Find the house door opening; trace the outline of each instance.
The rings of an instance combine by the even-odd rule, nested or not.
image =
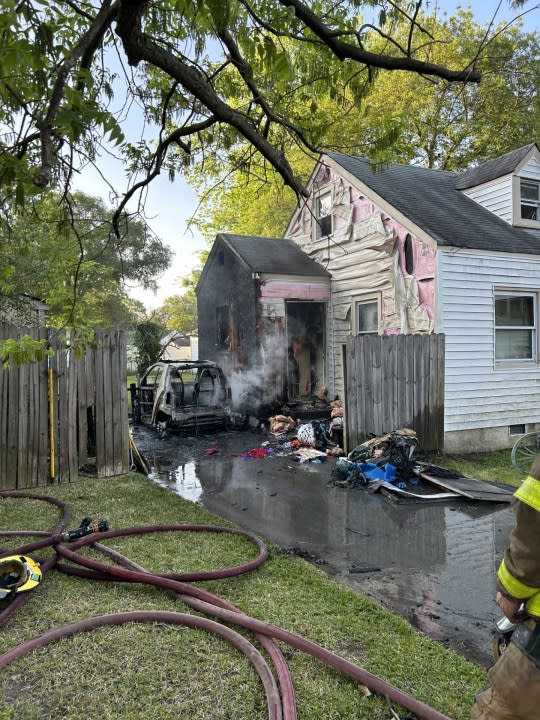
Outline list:
[[[326,384],[326,351],[325,342],[326,334],[325,329],[326,307],[325,302],[303,301],[286,301],[286,319],[288,348],[287,367],[287,393],[288,399],[294,399],[316,395]]]

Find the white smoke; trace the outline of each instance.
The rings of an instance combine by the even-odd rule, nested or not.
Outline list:
[[[263,344],[260,349],[260,365],[256,367],[244,368],[233,371],[229,378],[232,406],[234,410],[241,410],[247,406],[254,413],[261,405],[271,403],[279,399],[282,394],[286,376],[286,349],[283,335],[272,334],[265,337]]]

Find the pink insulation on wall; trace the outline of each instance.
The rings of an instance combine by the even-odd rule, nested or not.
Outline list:
[[[435,315],[435,286],[436,264],[436,248],[410,234],[407,229],[384,212],[380,207],[364,196],[356,189],[331,173],[331,181],[340,182],[345,192],[349,194],[351,213],[349,222],[353,225],[376,215],[380,215],[385,228],[392,231],[395,239],[394,249],[398,252],[398,264],[405,282],[411,287],[413,278],[417,294],[418,308],[422,308],[432,321]],[[334,220],[336,231],[344,227],[348,221],[337,213]],[[408,238],[412,263],[411,272],[407,270],[405,246]],[[385,302],[382,309],[384,320],[385,308]],[[391,334],[400,330],[391,330]]]
[[[287,236],[295,240],[305,252],[328,269],[332,276],[332,291],[337,313],[346,313],[362,295],[379,295],[381,311],[380,331],[386,334],[403,333],[429,333],[435,330],[436,302],[436,244],[427,238],[419,238],[392,216],[381,206],[365,195],[362,190],[329,166],[321,165],[315,174],[311,188],[311,197],[301,206],[289,225]],[[332,220],[332,229],[330,237],[315,231],[314,215],[320,208],[313,208],[313,199],[319,196],[332,199],[329,210]]]
[[[329,283],[308,283],[277,281],[271,281],[261,283],[260,296],[262,300],[270,300],[291,298],[324,301],[330,300],[330,292]]]

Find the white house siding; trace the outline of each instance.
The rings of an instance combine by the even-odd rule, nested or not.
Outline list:
[[[503,177],[482,185],[464,190],[463,193],[508,223],[512,224],[512,175]]]
[[[540,364],[523,364],[518,367],[494,367],[494,289],[506,288],[540,291],[540,257],[529,256],[525,258],[499,253],[486,254],[475,251],[440,249],[438,257],[439,285],[438,330],[446,335],[445,370],[445,447],[446,451],[485,449],[488,442],[490,447],[509,447],[516,438],[509,435],[509,425],[525,424],[527,431],[540,422]]]
[[[521,170],[516,174],[520,177],[525,177],[533,179],[540,181],[540,164],[536,158],[537,157],[531,157]]]

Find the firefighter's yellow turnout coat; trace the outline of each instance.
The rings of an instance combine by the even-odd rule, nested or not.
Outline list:
[[[540,716],[540,454],[533,464],[529,475],[516,491],[512,502],[515,514],[516,524],[510,536],[509,544],[497,573],[497,586],[501,593],[512,599],[523,603],[529,617],[514,633],[512,641],[488,673],[490,686],[478,695],[472,711],[472,720],[530,720]]]

